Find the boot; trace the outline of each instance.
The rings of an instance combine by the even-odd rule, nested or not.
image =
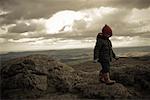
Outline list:
[[[105,83],[104,76],[104,75],[101,70],[99,73],[99,81],[103,83]]]
[[[106,85],[111,85],[117,82],[115,81],[110,79],[109,71],[108,73],[104,73],[104,78]]]

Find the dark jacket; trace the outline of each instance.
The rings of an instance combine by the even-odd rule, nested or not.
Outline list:
[[[100,32],[97,36],[96,44],[94,50],[94,60],[97,59],[99,59],[99,62],[108,62],[112,61],[112,57],[115,58],[116,57],[115,54],[112,49],[112,44],[110,40],[108,39],[110,38],[105,38]]]

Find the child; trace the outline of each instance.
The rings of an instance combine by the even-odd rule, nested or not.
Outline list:
[[[102,33],[98,33],[97,38],[96,44],[94,50],[94,62],[100,62],[102,67],[102,69],[99,74],[99,79],[101,82],[105,82],[107,85],[114,84],[115,82],[115,81],[110,79],[109,70],[110,72],[110,62],[112,61],[112,57],[116,59],[117,60],[118,60],[118,56],[117,58],[116,56],[112,49],[112,45],[110,39],[109,41],[109,37],[113,36],[112,35],[112,31],[111,28],[107,25],[105,25],[102,30]]]

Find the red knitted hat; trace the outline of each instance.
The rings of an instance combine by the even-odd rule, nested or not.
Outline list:
[[[111,38],[112,34],[112,29],[107,25],[105,25],[102,30],[102,34],[105,36],[108,36],[108,34]]]

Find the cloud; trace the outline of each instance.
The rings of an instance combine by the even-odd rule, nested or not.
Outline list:
[[[64,49],[79,48],[85,48],[90,47],[94,45],[94,42],[92,42],[88,39],[80,40],[70,39],[66,40],[61,38],[53,38],[51,39],[42,39],[34,42],[34,41],[27,42],[23,42],[23,43],[19,41],[11,42],[8,43],[4,45],[4,44],[1,45],[2,49],[0,49],[0,52],[4,52],[5,50],[5,52],[16,51],[25,51],[40,50],[58,49]],[[15,43],[18,42],[17,44]]]
[[[0,8],[6,10],[10,12],[2,16],[2,17],[6,19],[6,20],[3,21],[3,24],[7,23],[11,23],[11,25],[14,21],[22,18],[27,19],[45,18],[47,18],[51,16],[55,13],[62,10],[75,10],[75,11],[83,9],[87,9],[95,7],[103,7],[101,6],[110,7],[125,8],[129,9],[130,7],[131,9],[134,8],[142,9],[147,8],[150,6],[150,0],[0,0]]]
[[[100,21],[102,22],[103,17],[110,15],[113,15],[111,14],[116,13],[117,9],[116,8],[108,7],[101,7],[99,8],[94,8],[83,10],[76,11],[68,10],[58,12],[48,19],[47,24],[46,22],[46,27],[48,31],[49,34],[59,34],[65,32],[73,32],[77,33],[94,30],[98,28],[100,25],[104,25],[104,23],[98,24],[100,23],[95,23]]]
[[[23,43],[24,41],[25,43],[28,42],[33,42],[38,41],[43,39],[43,37],[39,37],[41,38],[24,38],[16,40],[12,39],[9,39],[8,42]]]
[[[20,24],[16,24],[16,25],[9,28],[8,32],[13,33],[23,33],[29,31],[33,31],[37,28],[33,25],[32,25],[24,23],[18,23]]]
[[[149,7],[150,7],[150,1],[148,0],[112,0],[112,2],[114,5],[118,5],[119,7],[132,8],[145,9]]]
[[[7,40],[4,38],[0,38],[0,44],[5,42]]]
[[[80,34],[87,34],[85,35],[90,36],[93,34],[90,32],[101,32],[102,27],[106,24],[110,25],[113,31],[114,35],[126,35],[133,36],[139,34],[137,33],[142,33],[140,34],[147,32],[147,35],[150,30],[149,28],[150,26],[150,19],[149,21],[150,15],[150,7],[146,9],[137,9],[135,8],[131,10],[127,9],[123,9],[107,7],[104,7],[105,8],[103,11],[102,7],[95,9],[87,9],[86,11],[82,10],[78,12],[86,14],[85,15],[84,17],[79,20],[74,22],[74,25],[73,25],[76,30],[82,30],[78,32],[83,32]],[[111,9],[110,10],[106,10],[109,13],[104,13],[102,12],[106,9]],[[88,19],[90,20],[85,20]],[[86,26],[88,27],[85,27]]]
[[[71,29],[72,31],[71,26],[75,20],[81,19],[81,14],[77,12],[69,10],[66,10],[58,12],[48,19],[46,23],[47,33],[54,34],[58,33],[62,31],[71,31]],[[70,26],[70,30],[69,28]]]
[[[138,36],[115,36],[110,39],[114,42],[112,42],[113,46],[114,47],[129,47],[144,46],[150,46],[149,42],[150,40],[150,38],[144,37],[145,38]]]
[[[93,48],[95,44],[95,39],[91,38],[85,38],[81,40],[75,39],[71,39],[55,38],[47,39],[39,38],[35,38],[33,39],[12,40],[10,40],[14,42],[10,42],[4,45],[5,44],[1,44],[1,47],[0,52],[7,51],[7,52],[14,51],[24,51],[41,50],[58,49],[63,49],[80,48]],[[114,47],[126,47],[143,46],[150,46],[149,43],[150,39],[148,38],[142,38],[138,36],[132,36],[134,37],[126,36],[121,36],[117,37],[115,36],[111,38],[113,46]],[[17,44],[15,43],[18,42]]]
[[[120,46],[124,44],[128,45],[140,45],[148,45],[148,41],[147,37],[150,37],[149,32],[150,34],[150,19],[149,21],[150,15],[150,0],[0,0],[0,42],[5,50],[15,50],[15,48],[19,50],[23,45],[28,49],[28,46],[32,48],[32,45],[35,45],[33,49],[37,48],[40,49],[40,47],[44,49],[45,48],[50,49],[49,45],[53,45],[52,48],[57,48],[58,50],[59,45],[67,44],[67,40],[69,42],[67,46],[71,45],[71,41],[74,48],[78,44],[84,43],[88,45],[88,40],[92,41],[90,46],[94,45],[95,38],[98,32],[100,32],[104,24],[108,24],[112,28],[114,36],[118,37],[123,36],[122,40],[122,44],[117,44]],[[117,38],[112,41],[114,41],[118,42]],[[131,37],[133,42],[129,42]],[[128,44],[124,41],[128,41]],[[60,48],[65,48],[64,46]]]
[[[81,37],[91,37],[95,36],[98,32],[101,32],[102,27],[106,24],[110,25],[112,27],[113,31],[115,34],[119,34],[121,35],[128,32],[126,28],[128,28],[128,26],[126,22],[124,20],[128,15],[129,17],[130,11],[126,9],[121,9],[109,7],[100,7],[98,8],[94,8],[82,10],[76,11],[61,11],[55,14],[53,15],[55,16],[50,17],[48,20],[49,23],[47,24],[48,28],[48,30],[54,31],[52,32],[48,31],[52,34],[59,34],[66,33],[66,36],[64,35],[62,36],[66,37],[75,37],[75,36],[80,38]],[[69,28],[69,32],[66,32],[65,28],[66,28],[67,25],[70,29]],[[63,32],[58,31],[61,29],[64,28]],[[69,18],[65,16],[72,16],[74,17]],[[125,27],[122,27],[123,26]]]
[[[125,22],[129,25],[132,26],[130,30],[130,32],[135,33],[139,33],[146,32],[150,31],[150,27],[149,29],[150,25],[150,18],[149,20],[150,16],[150,13],[149,15],[150,11],[150,6],[149,8],[140,10],[135,8],[131,10],[130,14],[125,18]]]
[[[1,33],[5,33],[0,35],[2,38],[11,39],[32,38],[37,38],[41,37],[48,38],[55,38],[76,39],[81,39],[89,37],[96,37],[97,33],[102,31],[101,30],[105,23],[106,24],[110,25],[112,27],[114,35],[118,35],[119,36],[123,35],[125,36],[129,35],[130,36],[143,34],[143,36],[147,35],[149,32],[149,20],[148,22],[150,8],[146,9],[140,9],[142,10],[136,9],[129,10],[127,9],[121,9],[109,7],[101,7],[97,8],[93,8],[76,11],[70,10],[64,10],[56,13],[51,17],[48,19],[41,18],[39,19],[34,19],[24,20],[26,19],[17,20],[15,24],[5,25],[5,31],[1,32]],[[54,33],[50,34],[47,34],[45,24],[45,23],[49,22],[48,27],[53,26],[59,26],[57,31],[59,34]],[[74,17],[72,17],[68,19],[68,15]],[[62,24],[57,25],[57,23],[62,23]],[[51,27],[55,30],[57,28]],[[8,30],[8,33],[5,32]],[[61,31],[61,32],[58,31],[62,30]],[[144,15],[145,17],[142,16]],[[139,22],[140,19],[140,24]]]
[[[35,20],[52,18],[53,16],[61,11],[64,11],[68,9],[77,13],[79,12],[83,14],[82,19],[74,20],[74,24],[71,26],[67,26],[59,30],[69,30],[73,28],[74,32],[73,33],[69,33],[74,34],[72,37],[75,35],[80,36],[78,35],[85,36],[93,36],[91,32],[95,32],[94,34],[95,36],[97,32],[101,31],[101,29],[105,23],[109,24],[112,28],[114,32],[115,35],[123,34],[121,35],[127,34],[132,31],[132,34],[135,30],[139,30],[135,28],[132,27],[136,27],[140,29],[141,25],[146,27],[148,27],[149,21],[144,19],[141,20],[140,25],[131,23],[132,19],[137,20],[141,19],[134,14],[137,12],[132,10],[132,8],[137,8],[140,17],[140,14],[145,16],[147,16],[143,18],[149,18],[149,11],[144,9],[146,9],[150,5],[149,0],[124,0],[126,1],[120,0],[100,0],[102,1],[96,0],[93,1],[89,0],[75,0],[77,1],[69,0],[36,0],[36,2],[33,0],[2,0],[0,1],[1,7],[0,5],[1,10],[0,11],[3,12],[1,17],[0,18],[0,22],[1,26],[9,24],[7,25],[15,24],[15,26],[13,26],[9,27],[8,32],[10,32],[14,34],[9,34],[8,37],[13,38],[11,37],[18,38],[22,38],[23,36],[28,37],[35,37],[39,36],[40,37],[43,33],[45,36],[44,32],[37,32],[40,30],[44,29],[44,26],[42,26],[41,22],[37,23],[38,22],[32,22],[33,18]],[[110,14],[102,14],[104,10],[102,9],[107,9],[108,12],[110,8],[115,8],[120,10],[114,11]],[[135,16],[135,18],[131,18],[130,16]],[[143,24],[147,22],[147,26]],[[143,26],[143,30],[146,31],[145,29]],[[22,22],[16,22],[19,21],[22,20]],[[14,37],[15,35],[20,35],[15,37]],[[132,14],[129,13],[133,11]],[[128,19],[126,20],[124,22],[124,19]],[[144,14],[141,12],[145,12]],[[139,9],[142,8],[142,10]]]
[[[44,29],[45,19],[34,19],[30,20],[18,20],[20,21],[16,22],[17,23],[12,26],[13,27],[9,27],[8,32],[13,33],[21,33],[28,32],[39,31],[43,29]]]
[[[8,11],[4,11],[0,9],[0,16],[1,16],[5,15],[9,13]]]

